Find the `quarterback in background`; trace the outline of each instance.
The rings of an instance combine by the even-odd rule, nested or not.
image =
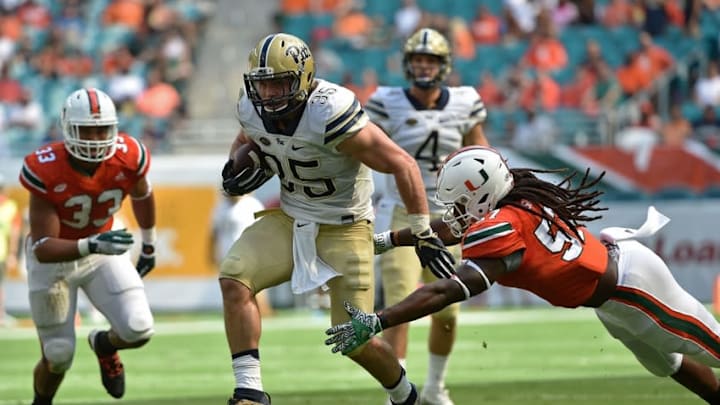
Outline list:
[[[649,206],[646,222],[638,229],[611,227],[602,229],[598,236],[592,235],[583,224],[601,218],[597,212],[607,210],[598,206],[602,192],[593,189],[603,175],[591,180],[588,172],[574,183],[575,172],[556,185],[535,176],[548,171],[521,168],[509,168],[500,154],[490,148],[470,147],[457,151],[443,166],[437,180],[437,199],[447,208],[442,220],[432,224],[446,243],[462,243],[463,259],[456,271],[445,274],[443,279],[424,286],[399,303],[376,313],[365,313],[346,303],[352,321],[327,330],[331,336],[325,343],[334,346],[332,351],[346,353],[384,329],[428,315],[451,303],[461,301],[484,292],[495,283],[531,291],[554,306],[567,308],[590,307],[611,336],[619,340],[651,374],[661,377],[670,377],[710,404],[720,405],[720,383],[711,368],[720,368],[720,325],[704,305],[688,293],[677,283],[665,262],[649,248],[634,239],[652,236],[670,220]],[[412,244],[408,230],[404,229],[391,234],[396,245]]]
[[[245,89],[237,104],[237,116],[243,129],[231,146],[230,157],[223,170],[223,188],[230,195],[248,194],[276,174],[280,181],[280,209],[267,211],[245,230],[229,251],[220,267],[220,284],[223,297],[225,325],[235,379],[235,391],[227,404],[270,404],[270,398],[263,388],[260,370],[260,350],[261,321],[255,294],[264,289],[290,280],[293,292],[299,294],[319,288],[329,289],[331,304],[331,324],[336,325],[349,320],[342,301],[348,301],[367,311],[372,310],[374,302],[372,177],[370,169],[393,175],[406,209],[418,251],[424,263],[452,269],[451,256],[430,228],[429,214],[421,174],[413,157],[395,144],[371,121],[350,89],[315,78],[314,59],[307,45],[295,36],[277,32],[261,39],[249,55],[249,67],[244,76]],[[418,394],[386,342],[375,337],[347,355],[365,369],[384,387],[394,404],[416,404]]]
[[[118,134],[118,120],[115,107],[108,95],[94,88],[75,90],[65,101],[60,115],[64,142],[49,143],[26,156],[19,176],[20,182],[30,192],[29,207],[30,236],[26,242],[30,310],[41,344],[42,355],[33,372],[34,405],[50,405],[74,357],[76,340],[74,320],[78,289],[82,289],[95,307],[105,316],[111,326],[109,330],[92,330],[88,337],[89,344],[99,361],[102,385],[113,398],[121,398],[125,390],[124,368],[116,351],[143,346],[153,335],[153,319],[141,278],[155,266],[155,204],[151,186],[146,177],[150,164],[150,155],[140,142],[125,134]],[[124,229],[113,230],[113,215],[128,194],[131,198],[133,212],[142,234],[142,252],[136,266],[126,253],[133,244],[133,236]]]
[[[403,63],[405,74],[411,85],[409,89],[398,87],[380,87],[370,98],[365,108],[371,120],[385,131],[391,139],[416,159],[421,170],[432,218],[439,218],[443,208],[432,203],[435,193],[435,181],[441,162],[452,152],[465,145],[488,145],[482,126],[487,114],[484,104],[473,86],[447,87],[441,85],[451,69],[451,53],[449,43],[443,35],[433,29],[423,28],[408,38],[403,49]],[[455,339],[459,304],[453,304],[432,315],[428,342],[429,356],[428,374],[421,395],[421,403],[431,405],[453,405],[445,386],[445,378],[449,356]],[[379,262],[381,272],[385,306],[396,304],[416,289],[419,281],[430,282],[436,279],[427,268],[423,270],[411,246],[392,250],[380,257]],[[377,225],[397,229],[408,226],[406,210],[393,179],[385,176],[387,183],[376,209]],[[409,323],[384,330],[383,337],[390,343],[403,366],[406,360]],[[387,233],[378,235],[383,238],[377,243],[388,244]],[[460,248],[450,250],[459,258]]]

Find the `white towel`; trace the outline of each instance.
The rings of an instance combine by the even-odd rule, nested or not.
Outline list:
[[[293,227],[293,253],[294,267],[291,278],[291,289],[294,294],[301,294],[315,289],[320,286],[325,292],[329,287],[325,284],[328,280],[341,275],[317,256],[316,242],[316,238],[318,234],[319,227],[317,223],[307,221],[295,220]]]
[[[626,228],[622,227],[610,227],[602,229],[600,233],[600,240],[611,243],[615,243],[624,240],[643,238],[648,237],[653,235],[668,223],[670,219],[655,209],[653,205],[648,208],[646,220],[639,229]]]

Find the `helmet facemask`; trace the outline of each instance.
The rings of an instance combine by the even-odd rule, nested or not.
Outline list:
[[[76,158],[83,161],[95,163],[101,162],[110,158],[114,155],[116,149],[117,133],[118,135],[117,125],[107,125],[89,126],[66,123],[63,130],[65,137],[65,144],[66,148],[71,155]],[[83,134],[81,128],[102,128],[105,135],[101,137],[95,137],[86,140],[87,136]]]
[[[293,112],[300,108],[303,102],[307,97],[306,91],[300,90],[300,76],[295,72],[289,71],[277,73],[268,73],[267,70],[272,71],[272,68],[265,68],[265,72],[261,72],[261,68],[255,71],[244,75],[245,87],[249,98],[260,115],[272,118],[280,118]],[[268,91],[279,94],[264,98],[262,95]],[[263,90],[266,88],[271,88],[274,90]]]
[[[118,120],[114,104],[108,95],[98,89],[82,89],[74,92],[66,99],[60,117],[65,147],[71,156],[85,162],[98,163],[111,158],[115,153],[118,134]],[[81,128],[94,128],[94,130],[83,129]]]
[[[430,88],[439,86],[445,79],[451,70],[451,53],[449,43],[445,37],[436,30],[427,28],[422,28],[408,38],[404,46],[403,53],[403,65],[406,78],[419,88]],[[416,77],[411,61],[413,55],[429,55],[437,58],[440,62],[439,71],[434,77]]]
[[[279,119],[288,115],[303,107],[310,93],[314,79],[314,59],[308,47],[301,39],[289,34],[280,33],[269,35],[262,39],[250,53],[248,71],[244,75],[245,92],[248,98],[253,104],[258,114],[263,118]]]
[[[437,55],[420,53],[416,53],[406,54],[404,62],[406,76],[412,81],[413,85],[420,88],[427,89],[439,86],[444,80],[446,73],[449,69],[443,58]],[[439,71],[433,76],[423,77],[419,76],[413,62],[413,55],[427,55],[435,58],[439,65]]]
[[[438,175],[437,184],[436,201],[447,208],[441,219],[447,224],[454,236],[461,238],[469,226],[497,207],[498,202],[510,192],[514,184],[512,175],[501,156],[491,148],[476,146],[463,148],[449,156]]]

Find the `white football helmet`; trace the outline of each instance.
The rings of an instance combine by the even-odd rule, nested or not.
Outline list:
[[[513,177],[503,158],[498,152],[491,148],[480,146],[471,146],[462,148],[448,156],[438,175],[437,182],[436,201],[446,207],[442,220],[449,226],[453,234],[461,238],[471,223],[477,220],[496,207],[497,203],[509,193],[514,184]]]
[[[114,103],[106,93],[94,88],[77,90],[67,97],[63,106],[61,114],[61,123],[64,139],[65,147],[72,156],[78,159],[89,162],[100,162],[113,156],[115,152],[118,130],[118,119]],[[99,137],[95,136],[91,139],[82,139],[79,127],[107,127],[106,135]]]

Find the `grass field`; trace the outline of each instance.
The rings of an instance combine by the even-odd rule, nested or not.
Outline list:
[[[607,335],[590,310],[544,309],[464,311],[461,316],[459,333],[447,381],[456,405],[493,404],[581,404],[585,405],[702,404],[699,400],[670,379],[653,377],[640,366],[629,352]],[[233,379],[220,315],[157,315],[156,337],[143,349],[121,352],[127,375],[127,392],[121,401],[114,400],[106,394],[101,384],[96,361],[84,340],[89,327],[81,327],[78,332],[78,348],[73,367],[67,375],[55,400],[56,405],[86,404],[163,405],[223,405],[232,391]],[[377,384],[357,366],[338,355],[332,355],[323,342],[327,318],[309,313],[282,313],[265,320],[261,350],[264,386],[273,395],[273,404],[286,405],[314,404],[383,405],[384,394]],[[0,329],[0,405],[30,404],[32,393],[31,371],[40,353],[32,327],[11,329]],[[426,369],[425,342],[428,322],[421,320],[412,328],[408,369],[410,379],[422,386]]]

